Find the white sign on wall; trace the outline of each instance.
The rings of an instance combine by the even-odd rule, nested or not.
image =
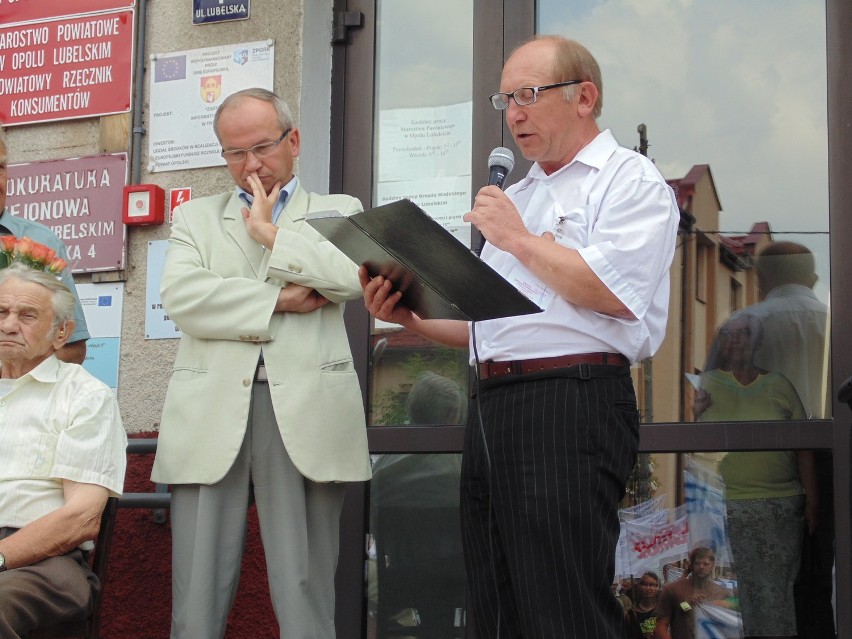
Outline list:
[[[116,391],[118,387],[119,357],[124,288],[124,283],[78,283],[76,286],[90,335],[86,345],[86,356],[82,367]]]
[[[181,332],[170,318],[163,307],[160,295],[160,285],[162,277],[165,258],[169,240],[148,241],[146,295],[145,330],[145,339],[160,339],[181,338]]]
[[[213,118],[218,107],[227,96],[244,88],[257,87],[273,90],[274,41],[268,40],[151,55],[150,115],[149,138],[149,171],[154,172],[225,165],[220,153],[221,149],[213,131]]]

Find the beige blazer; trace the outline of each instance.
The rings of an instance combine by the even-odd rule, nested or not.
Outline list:
[[[360,211],[360,203],[350,196],[309,194],[297,186],[280,217],[275,244],[269,252],[249,237],[241,214],[242,202],[234,192],[193,200],[176,209],[161,285],[163,306],[183,334],[166,395],[152,477],[153,482],[214,484],[228,472],[241,446],[246,432],[254,374],[262,347],[275,414],[285,447],[300,473],[314,481],[357,481],[371,478],[362,398],[343,322],[343,301],[361,297],[356,265],[303,221],[307,212],[335,209],[347,215]],[[290,282],[316,289],[333,302],[311,313],[272,313],[280,288]]]

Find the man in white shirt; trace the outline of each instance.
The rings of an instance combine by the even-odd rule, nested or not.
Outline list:
[[[467,428],[462,474],[462,528],[472,616],[478,637],[573,637],[614,639],[620,636],[621,612],[610,592],[618,530],[617,509],[637,453],[639,416],[628,365],[652,355],[664,337],[669,293],[669,274],[680,216],[673,193],[649,159],[618,146],[611,134],[598,128],[602,91],[600,69],[591,54],[578,42],[545,35],[518,47],[503,67],[500,91],[490,97],[495,109],[506,111],[506,122],[524,157],[535,162],[526,178],[504,192],[492,185],[480,190],[465,220],[475,224],[487,241],[481,258],[541,306],[543,313],[476,323],[475,330],[462,321],[422,320],[401,304],[390,280],[361,273],[366,305],[371,314],[448,345],[471,346],[471,363],[478,364],[479,421]]]
[[[126,437],[115,396],[109,388],[78,365],[61,362],[55,355],[74,331],[74,297],[55,275],[15,263],[0,271],[0,638],[26,636],[36,628],[86,618],[99,585],[83,554],[98,533],[101,515],[110,495],[118,495],[122,489],[126,463]]]

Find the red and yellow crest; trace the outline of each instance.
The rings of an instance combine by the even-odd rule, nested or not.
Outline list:
[[[200,93],[203,101],[207,103],[213,103],[217,101],[221,94],[221,75],[215,75],[213,76],[202,76],[200,81],[201,81]]]

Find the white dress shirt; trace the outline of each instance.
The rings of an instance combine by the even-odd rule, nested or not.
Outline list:
[[[544,309],[543,313],[484,321],[475,324],[479,361],[505,361],[592,352],[619,352],[634,362],[653,355],[665,335],[669,295],[669,269],[674,253],[680,213],[673,192],[650,160],[618,145],[608,130],[601,133],[566,166],[548,176],[536,163],[524,179],[506,190],[517,207],[529,232],[539,235],[549,230],[560,244],[577,250],[594,273],[637,318],[633,320],[618,319],[567,303],[523,267],[515,257],[486,243],[481,258]]]
[[[122,491],[126,465],[126,434],[123,427],[116,398],[111,389],[78,365],[60,362],[55,356],[51,356],[31,371],[16,380],[11,391],[0,400],[0,527],[20,528],[64,505],[62,480],[101,485],[117,496]]]

